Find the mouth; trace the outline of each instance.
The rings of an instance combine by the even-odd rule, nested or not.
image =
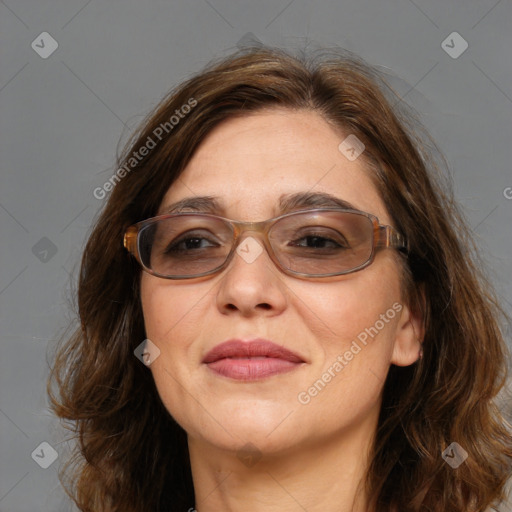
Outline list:
[[[201,362],[218,375],[241,381],[249,381],[260,380],[271,376],[288,372],[301,367],[305,361],[298,355],[283,347],[264,339],[255,339],[250,341],[234,340],[229,340],[218,345],[208,352]]]

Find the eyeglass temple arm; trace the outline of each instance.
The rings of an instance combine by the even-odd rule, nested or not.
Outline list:
[[[377,244],[378,247],[387,247],[396,248],[402,250],[406,253],[408,253],[409,249],[407,241],[403,235],[402,235],[391,226],[387,225],[380,225],[379,228]]]
[[[138,256],[137,243],[137,235],[138,229],[134,226],[130,226],[126,231],[124,235],[123,242],[124,247],[132,254],[137,257]]]

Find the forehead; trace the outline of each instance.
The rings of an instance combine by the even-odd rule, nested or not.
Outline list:
[[[196,196],[211,196],[216,198],[222,210],[219,214],[242,220],[263,220],[279,214],[279,206],[284,196],[302,193],[323,193],[335,196],[351,204],[356,208],[377,215],[382,222],[390,222],[385,207],[362,158],[351,161],[338,149],[340,144],[349,134],[332,127],[316,112],[275,109],[226,120],[211,132],[198,148],[179,178],[168,190],[162,202],[159,213],[163,212],[171,203]]]

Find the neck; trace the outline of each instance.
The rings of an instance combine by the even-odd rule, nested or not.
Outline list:
[[[235,452],[221,449],[200,439],[189,439],[189,448],[196,501],[196,512],[231,512],[243,510],[247,512],[283,512],[305,510],[312,512],[331,510],[342,512],[368,512],[364,483],[368,460],[368,449],[371,440],[360,429],[350,433],[344,433],[342,438],[334,438],[323,442],[272,453],[261,453],[254,448],[254,453],[250,450]]]

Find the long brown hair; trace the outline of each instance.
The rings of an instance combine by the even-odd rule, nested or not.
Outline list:
[[[312,110],[346,133],[355,134],[366,146],[363,157],[396,227],[409,240],[410,254],[404,273],[404,291],[412,307],[421,309],[425,323],[424,356],[418,364],[403,368],[392,366],[385,384],[380,418],[365,485],[373,508],[378,511],[480,512],[502,498],[503,488],[511,469],[512,441],[506,423],[494,401],[506,378],[506,346],[499,325],[502,313],[488,283],[482,275],[468,229],[428,149],[432,143],[376,71],[352,55],[339,51],[295,57],[281,50],[263,47],[243,50],[211,65],[172,91],[147,118],[118,158],[118,172],[112,177],[116,184],[90,235],[82,259],[78,287],[79,328],[60,345],[49,382],[49,391],[55,413],[73,427],[78,442],[75,456],[64,470],[65,484],[81,511],[185,511],[194,506],[194,494],[185,433],[164,408],[150,373],[132,353],[145,338],[139,293],[140,267],[122,246],[123,234],[129,225],[155,215],[162,199],[207,134],[225,119],[272,107]],[[465,462],[455,470],[442,459],[442,452],[455,441],[469,453]]]

